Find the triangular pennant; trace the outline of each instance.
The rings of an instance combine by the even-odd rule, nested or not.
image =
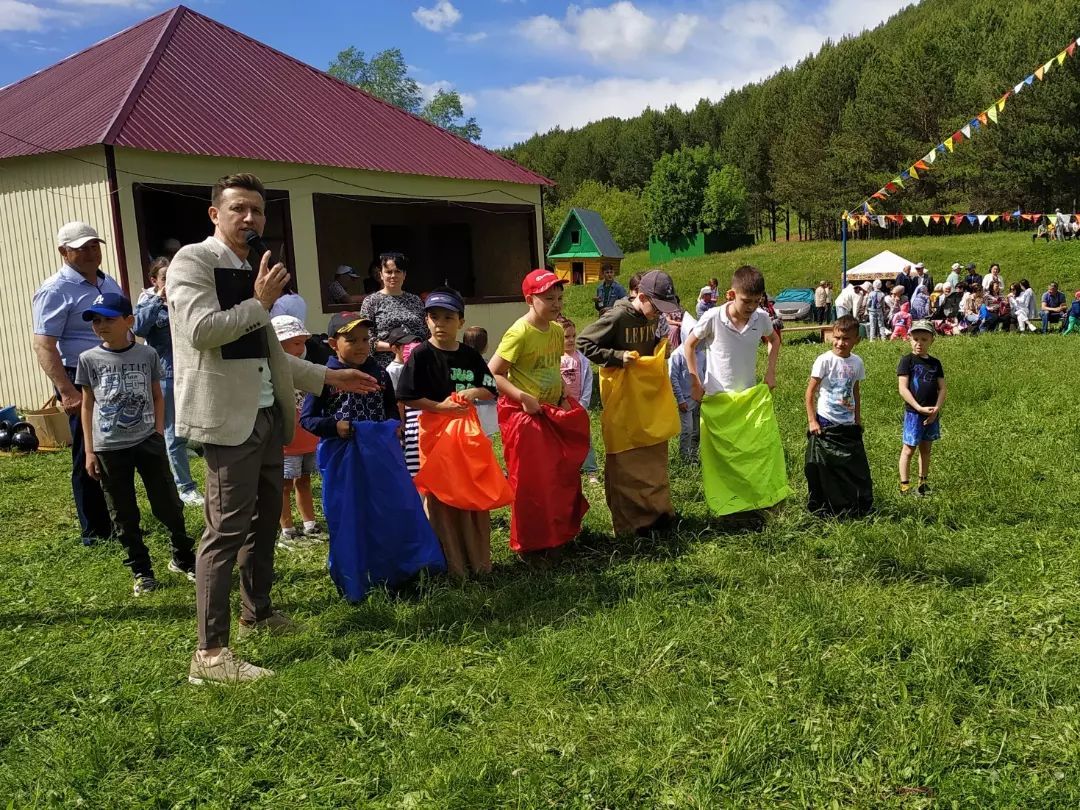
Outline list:
[[[975,225],[978,220],[976,215],[969,214],[966,217],[970,225]]]
[[[984,214],[985,215],[977,215],[977,218],[980,225],[982,225],[987,220],[988,216]]]
[[[897,224],[904,224],[904,216],[901,214],[894,214],[889,217],[891,221]]]
[[[1011,221],[1012,215],[1012,214],[1008,212],[1004,212],[1002,215],[1002,219],[1007,222]]]
[[[1025,78],[1024,84],[1029,86],[1032,85],[1035,78],[1035,73]],[[1037,74],[1040,71],[1036,71]]]
[[[1050,70],[1053,65],[1054,60],[1052,59],[1045,63],[1042,68],[1044,75]]]
[[[919,215],[919,216],[922,221],[924,225],[928,226],[931,218],[930,215]]]
[[[914,164],[914,168],[920,170],[925,171],[929,169],[926,158],[918,161]],[[933,162],[933,154],[935,153],[931,152],[929,158],[929,162]]]
[[[905,221],[910,223],[914,221],[914,215],[904,215],[904,217]]]
[[[996,214],[992,215],[989,215],[989,219],[992,223],[997,221],[1000,217],[1000,215]]]
[[[954,152],[954,142],[952,137],[951,137],[945,141],[944,145],[950,152]]]
[[[931,218],[934,223],[939,223],[942,219],[942,215],[938,214],[933,214],[932,213]]]
[[[971,138],[971,125],[969,124],[962,127],[960,131],[963,135],[965,137],[969,139]],[[959,142],[959,139],[956,140]]]
[[[884,190],[890,193],[894,193],[897,189],[895,182],[896,181],[887,183]]]
[[[903,171],[900,175],[900,179],[905,180],[909,179],[910,177],[910,172],[908,171]]]
[[[944,154],[946,148],[945,143],[940,143],[942,144],[939,144],[935,147],[937,152]]]
[[[1077,40],[1069,44],[1065,50],[1069,57],[1073,56],[1077,46]]]
[[[998,121],[998,109],[996,105],[993,105],[989,108],[988,108],[984,114],[988,117],[988,119],[995,123],[999,122]],[[1004,101],[999,102],[1003,105]]]
[[[1067,55],[1066,51],[1062,51],[1056,56],[1056,60],[1059,65],[1062,64]]]
[[[1048,220],[1051,225],[1055,225],[1057,220],[1057,216],[1055,215],[1047,215]]]
[[[913,164],[913,166],[909,168],[908,173],[911,179],[919,180],[919,176],[917,172],[916,168]]]
[[[929,151],[929,153],[922,158],[922,162],[928,165],[923,168],[925,168],[935,162],[937,153],[936,149]]]
[[[886,228],[887,226],[886,219],[886,215],[878,215],[876,218],[877,225],[882,228]]]
[[[893,179],[892,183],[900,188],[905,188],[902,178],[898,176]]]
[[[983,112],[978,115],[977,119],[982,126],[987,126],[988,122],[989,115],[988,110],[987,112]],[[992,110],[995,108],[991,107],[990,109]]]
[[[978,118],[972,118],[968,125],[971,131],[977,130],[981,128],[981,124]]]
[[[955,214],[952,219],[953,225],[959,226],[963,222],[965,217],[964,214]]]
[[[1021,209],[1017,208],[1013,213],[1013,217],[1014,216],[1018,217],[1021,216]]]
[[[1026,83],[1030,83],[1026,80],[1021,82],[1014,86],[1013,91],[1014,94],[1017,94],[1021,92],[1025,86]]]
[[[1020,219],[1027,221],[1032,221],[1033,219],[1033,215],[1026,213],[1024,213],[1020,215]]]
[[[884,201],[886,199],[886,195],[881,191],[879,191],[872,195],[871,196],[872,198]]]

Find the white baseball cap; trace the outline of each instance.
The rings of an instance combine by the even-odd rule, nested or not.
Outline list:
[[[915,269],[925,269],[925,265],[921,262],[919,262],[914,265]]]
[[[338,266],[335,275],[349,275],[353,277],[360,277],[352,267],[343,264]]]
[[[294,316],[286,315],[280,315],[272,318],[271,322],[278,340],[282,341],[297,337],[310,337],[311,333],[307,330],[303,322]]]
[[[954,271],[958,271],[962,269],[962,265],[958,262],[954,262],[950,268]]]
[[[57,246],[77,249],[82,247],[91,241],[104,242],[95,229],[88,224],[78,221],[73,221],[62,226],[57,233]]]

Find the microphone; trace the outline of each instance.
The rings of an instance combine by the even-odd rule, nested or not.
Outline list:
[[[248,230],[245,240],[248,246],[257,255],[257,260],[254,264],[258,264],[264,254],[269,251],[269,247],[259,234],[253,230]],[[273,266],[274,262],[272,255],[268,266]]]

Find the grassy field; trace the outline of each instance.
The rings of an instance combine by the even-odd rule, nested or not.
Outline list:
[[[776,402],[794,494],[758,532],[708,519],[696,469],[672,466],[673,491],[683,522],[671,536],[636,543],[612,541],[601,489],[589,487],[588,532],[556,570],[536,574],[513,560],[506,549],[506,515],[495,516],[496,571],[490,581],[459,586],[436,582],[416,601],[395,601],[381,593],[353,608],[335,596],[320,548],[279,554],[276,600],[308,627],[300,636],[243,644],[243,654],[278,671],[278,677],[240,689],[191,688],[184,677],[194,642],[193,586],[165,572],[166,538],[158,530],[150,539],[166,589],[135,601],[116,545],[79,546],[62,454],[0,460],[0,802],[13,807],[620,807],[1075,807],[1080,805],[1080,611],[1080,566],[1075,517],[1080,511],[1080,410],[1076,409],[1077,343],[1057,336],[994,335],[938,341],[950,388],[931,477],[937,493],[930,499],[900,498],[895,488],[901,412],[894,379],[901,343],[860,344],[868,370],[863,409],[879,510],[874,518],[850,523],[816,520],[805,513],[803,389],[819,344],[784,346]],[[778,288],[824,275],[835,259],[835,245],[773,246],[672,266],[680,286],[746,261],[758,263]],[[993,240],[917,240],[931,268],[1006,248]],[[1065,263],[1022,271],[1017,257],[1001,259],[1006,277],[1077,279]],[[1062,257],[1080,258],[1080,245],[1037,245],[1031,255]],[[570,305],[587,312],[582,290],[573,290]],[[191,531],[201,531],[201,517],[188,513]]]

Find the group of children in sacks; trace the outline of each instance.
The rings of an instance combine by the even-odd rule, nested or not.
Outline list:
[[[510,548],[526,561],[546,566],[579,533],[589,505],[582,491],[581,472],[596,473],[586,406],[592,390],[591,363],[600,366],[606,497],[616,535],[645,535],[669,527],[675,519],[668,476],[668,439],[700,431],[701,476],[708,508],[719,516],[770,508],[790,495],[772,397],[781,338],[760,306],[765,280],[755,267],[735,271],[727,302],[704,313],[673,358],[671,372],[685,383],[673,386],[660,316],[682,312],[671,278],[660,269],[644,273],[637,288],[578,334],[562,314],[563,281],[546,269],[529,272],[522,285],[528,311],[505,332],[490,362],[458,338],[465,321],[464,299],[451,288],[435,289],[424,302],[430,338],[421,343],[399,334],[391,376],[372,356],[374,322],[357,313],[336,313],[328,326],[329,368],[357,368],[379,379],[379,390],[359,395],[327,386],[319,395],[306,394],[297,415],[300,431],[285,452],[287,479],[281,518],[291,526],[291,492],[295,492],[305,527],[286,536],[316,532],[309,477],[317,465],[330,540],[329,567],[334,583],[349,602],[361,601],[373,586],[404,587],[426,571],[462,578],[491,572],[490,510],[511,505]],[[118,524],[135,578],[154,579],[134,500],[132,448],[148,447],[145,467],[158,471],[147,487],[154,513],[170,528],[174,570],[193,577],[193,543],[183,528],[182,507],[168,481],[167,459],[154,441],[163,415],[154,353],[146,356],[146,406],[122,451],[113,451],[94,429],[112,377],[98,369],[119,354],[132,363],[130,302],[119,296],[85,313],[104,346],[83,355],[76,379],[86,387],[83,416],[88,437],[87,464],[125,515]],[[851,352],[858,340],[858,323],[848,315],[832,324],[832,349],[814,362],[806,395],[808,438],[806,468],[812,512],[860,516],[872,508],[872,486],[862,438],[859,385],[864,376],[862,360]],[[929,494],[930,447],[940,435],[940,414],[946,391],[941,362],[927,354],[935,333],[928,322],[915,322],[910,331],[911,353],[901,360],[897,373],[905,410],[900,468],[901,492],[910,491],[909,462],[919,452],[919,494]],[[273,322],[284,351],[300,357],[310,336],[299,319],[281,315]],[[480,416],[495,400],[507,474],[500,467]],[[419,470],[411,477],[402,440],[406,410],[416,418]],[[757,383],[756,356],[762,342],[769,347],[764,381]]]
[[[702,480],[709,511],[721,516],[770,508],[790,495],[783,451],[772,402],[780,340],[761,304],[765,281],[759,270],[744,266],[734,273],[729,301],[705,313],[672,359],[658,326],[663,315],[682,311],[670,276],[656,269],[643,275],[636,290],[575,336],[574,325],[562,316],[563,280],[547,270],[532,270],[521,286],[529,310],[506,331],[488,364],[477,349],[458,340],[465,321],[465,305],[459,293],[444,287],[429,294],[424,305],[431,339],[400,351],[396,384],[370,356],[374,323],[350,312],[334,316],[329,328],[330,367],[356,367],[380,379],[380,392],[359,395],[331,389],[304,398],[298,425],[317,439],[317,465],[323,477],[323,502],[330,535],[330,572],[337,587],[349,601],[358,601],[376,584],[395,588],[422,573],[447,572],[459,579],[491,572],[490,510],[511,505],[510,548],[527,562],[546,567],[579,532],[588,507],[580,475],[596,473],[587,407],[592,388],[591,363],[599,366],[605,463],[604,490],[616,535],[644,535],[667,528],[675,520],[668,475],[668,440],[699,431]],[[832,349],[815,360],[806,394],[808,437],[806,468],[812,512],[862,516],[873,507],[872,485],[862,439],[859,385],[864,376],[861,359],[851,353],[858,340],[858,323],[848,316],[833,324]],[[900,466],[901,492],[908,492],[910,459],[919,452],[919,494],[927,494],[931,444],[938,436],[945,385],[941,363],[928,355],[933,328],[919,322],[911,328],[912,353],[903,358],[897,371],[906,410]],[[419,414],[419,472],[411,479],[401,444],[401,405]],[[506,468],[504,476],[478,412],[495,403]],[[755,358],[762,342],[769,347],[764,381],[757,382]],[[670,374],[683,374],[690,395],[677,399]]]

